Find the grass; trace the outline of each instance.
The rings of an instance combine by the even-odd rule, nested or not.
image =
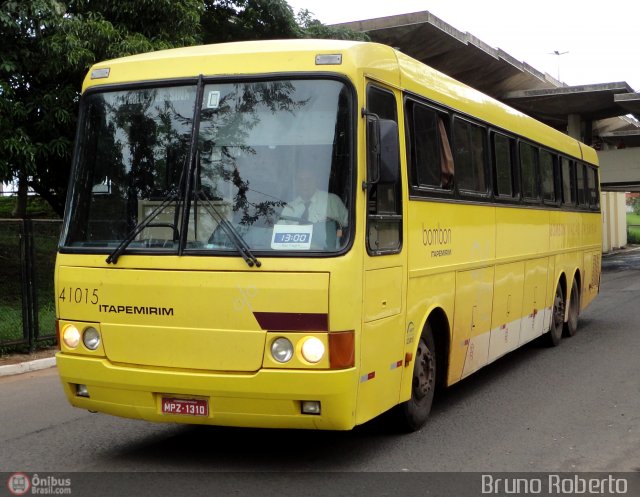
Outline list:
[[[0,303],[0,343],[11,340],[18,340],[23,338],[22,310],[21,307]]]
[[[20,222],[0,221],[0,299],[0,353],[24,351],[27,346],[2,346],[3,342],[23,339],[22,297],[23,289],[23,277],[21,249],[21,226]],[[34,219],[32,224],[34,237],[33,282],[38,305],[38,325],[37,337],[55,336],[55,300],[53,279],[56,251],[60,227],[60,223],[40,222]],[[56,217],[43,201],[35,197],[29,197],[29,214],[32,218],[41,216],[47,219]],[[0,219],[10,219],[15,200],[9,197],[0,197]],[[37,348],[52,344],[50,340],[36,344]]]
[[[37,196],[29,196],[27,199],[27,214],[29,218],[36,219],[55,219],[59,217],[46,201]],[[11,219],[16,202],[15,196],[0,196],[0,219]]]
[[[627,213],[626,217],[627,219],[627,223],[628,243],[640,244],[640,215],[632,213]]]

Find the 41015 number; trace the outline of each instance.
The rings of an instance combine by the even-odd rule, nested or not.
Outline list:
[[[76,303],[78,304],[83,303],[96,305],[99,301],[99,293],[97,288],[89,289],[90,288],[68,287],[63,287],[57,298],[63,302],[69,301],[69,303]]]

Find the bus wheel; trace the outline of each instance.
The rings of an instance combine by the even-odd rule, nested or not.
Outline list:
[[[556,289],[552,314],[551,328],[547,334],[547,344],[550,346],[557,346],[562,338],[564,321],[565,309],[565,303],[566,303],[560,282]]]
[[[433,401],[436,384],[436,353],[434,339],[429,325],[428,324],[420,338],[418,345],[414,364],[412,382],[411,398],[407,401],[399,406],[401,411],[401,421],[404,428],[409,431],[417,431],[425,424],[429,415]]]
[[[578,324],[578,319],[580,308],[579,290],[577,280],[574,278],[572,286],[569,304],[569,308],[568,319],[566,323],[564,323],[564,331],[563,335],[566,337],[570,337],[576,335]]]

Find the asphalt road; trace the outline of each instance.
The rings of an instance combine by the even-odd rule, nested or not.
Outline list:
[[[601,294],[581,317],[578,334],[551,349],[532,344],[505,357],[437,396],[430,423],[418,433],[402,436],[388,429],[383,422],[375,421],[350,432],[313,432],[258,430],[162,425],[89,413],[70,407],[64,398],[55,369],[0,379],[0,472],[87,471],[94,472],[131,471],[215,471],[219,472],[304,471],[322,472],[515,471],[640,471],[640,329],[638,325],[640,305],[640,250],[605,257]]]

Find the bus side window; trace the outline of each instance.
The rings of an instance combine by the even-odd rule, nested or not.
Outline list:
[[[520,166],[523,197],[530,202],[539,200],[539,196],[537,174],[538,149],[530,144],[521,142],[519,147],[520,157]]]
[[[367,249],[370,255],[382,255],[400,252],[402,242],[402,213],[400,179],[400,174],[398,170],[396,183],[388,183],[380,182],[368,185],[367,200]],[[397,109],[395,96],[389,91],[370,85],[367,91],[367,111],[381,119],[393,120],[397,123]]]
[[[588,205],[588,201],[587,197],[585,179],[586,181],[585,172],[585,165],[581,163],[577,163],[576,172],[577,194],[577,202],[579,206],[584,207]]]
[[[495,193],[498,197],[507,198],[516,198],[519,192],[515,180],[514,167],[514,140],[504,135],[496,133],[492,133],[492,152],[494,171],[494,185]]]
[[[590,166],[589,168],[592,179],[593,188],[592,193],[592,197],[593,201],[592,206],[595,210],[600,210],[600,190],[599,186],[600,186],[599,180],[598,169]]]
[[[460,119],[456,117],[453,128],[454,144],[453,150],[456,167],[456,183],[459,191],[483,194],[487,194],[486,154],[485,152],[486,134],[485,128]]]
[[[557,156],[546,150],[540,150],[540,170],[542,186],[543,201],[548,204],[555,204],[557,199],[556,190],[556,181],[555,166],[557,162]]]
[[[567,158],[563,157],[561,159],[562,190],[563,197],[562,201],[564,205],[575,205],[576,201],[576,189],[573,162]]]
[[[445,123],[447,115],[432,109],[413,102],[409,111],[411,116],[409,125],[410,131],[411,161],[412,181],[414,186],[419,187],[435,188],[445,190],[453,190],[454,163]]]

